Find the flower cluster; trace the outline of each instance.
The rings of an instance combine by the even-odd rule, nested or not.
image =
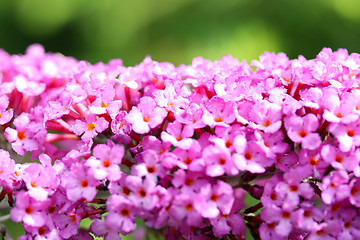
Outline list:
[[[148,228],[159,229],[167,239],[244,239],[246,228],[257,239],[360,239],[360,55],[340,49],[335,52],[325,47],[312,61],[301,56],[290,61],[285,54],[265,53],[250,65],[228,56],[213,62],[199,57],[194,59],[191,65],[175,67],[170,63],[160,63],[147,58],[137,66],[126,68],[118,58],[105,63],[92,64],[58,54],[46,53],[41,45],[31,45],[24,55],[11,55],[0,49],[0,123],[2,137],[0,155],[0,201],[6,197],[11,207],[10,218],[16,222],[22,222],[26,232],[20,239],[91,239],[95,236],[116,240],[136,229],[135,219],[141,219]],[[249,206],[243,201],[247,193],[259,201],[255,206]],[[79,229],[80,220],[92,218],[90,229]]]

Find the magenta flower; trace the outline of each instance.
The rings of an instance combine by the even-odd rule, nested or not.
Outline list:
[[[164,119],[167,115],[167,111],[163,108],[157,106],[155,100],[149,97],[142,97],[137,107],[133,107],[129,113],[125,118],[125,120],[132,124],[132,128],[136,133],[143,134],[148,133],[151,129],[156,127],[162,123]]]
[[[95,137],[100,133],[107,129],[109,124],[105,119],[106,118],[100,117],[100,118],[95,115],[89,113],[85,115],[85,122],[80,120],[76,119],[70,130],[74,132],[75,134],[79,136],[81,135],[82,140],[86,141],[87,142],[94,138]]]
[[[73,213],[69,215],[61,214],[57,214],[52,217],[54,223],[59,230],[59,234],[62,238],[66,239],[71,237],[77,234],[77,230],[81,219],[79,215]]]
[[[59,185],[59,180],[54,169],[50,167],[45,167],[37,163],[31,163],[27,165],[24,170],[22,178],[24,181],[28,190],[29,196],[36,200],[41,201],[45,201],[49,195],[53,194]]]
[[[285,119],[285,126],[287,130],[288,135],[291,140],[296,143],[301,143],[302,148],[307,149],[313,150],[319,147],[321,143],[321,139],[319,134],[315,132],[318,128],[319,122],[316,116],[312,114],[308,114],[304,117],[292,116]]]
[[[7,123],[12,119],[13,115],[13,110],[11,109],[7,110],[9,104],[9,100],[7,96],[5,95],[1,96],[0,97],[0,125],[3,125]]]
[[[67,198],[72,201],[77,201],[81,199],[85,199],[85,200],[89,201],[93,200],[97,192],[96,187],[98,185],[98,181],[90,174],[87,168],[79,163],[71,165],[70,171],[64,173],[61,178],[62,184],[66,191]]]
[[[170,142],[173,146],[178,147],[182,149],[188,149],[191,147],[193,139],[192,141],[191,137],[192,137],[194,133],[194,129],[193,126],[189,125],[184,125],[179,122],[175,121],[176,122],[169,123],[166,129],[166,132],[162,132],[161,135],[161,139],[165,142]]]
[[[127,234],[134,230],[136,225],[135,226],[135,221],[134,217],[136,213],[136,211],[131,201],[121,196],[117,195],[111,195],[107,201],[107,205],[109,212],[105,219],[105,225],[112,229],[117,231],[123,234]]]
[[[16,222],[21,222],[21,221],[30,226],[35,227],[40,227],[44,225],[46,223],[47,219],[47,213],[45,212],[44,205],[42,202],[37,201],[33,199],[29,196],[27,192],[23,191],[22,191],[17,194],[16,199],[16,206],[11,210],[10,215],[11,219]]]
[[[127,176],[126,179],[126,185],[132,194],[129,197],[132,201],[135,206],[138,206],[143,208],[147,210],[151,210],[152,209],[157,205],[158,201],[158,196],[156,193],[155,188],[156,184],[153,179],[147,178],[143,180],[142,179],[142,178],[135,176]]]
[[[202,158],[205,160],[206,172],[207,175],[213,177],[220,176],[224,174],[235,175],[239,172],[236,166],[231,157],[231,154],[227,147],[226,149],[225,142],[221,139],[217,139],[217,144],[215,145],[211,145],[207,147],[203,150]]]
[[[25,113],[23,113],[17,117],[14,121],[14,124],[16,128],[16,130],[12,128],[9,127],[5,129],[5,137],[6,137],[8,141],[12,143],[12,147],[14,151],[21,155],[25,155],[25,151],[33,151],[39,148],[39,144],[34,137],[36,129],[32,128],[29,128],[30,124],[30,118],[29,114]]]
[[[116,230],[115,226],[112,225],[110,221],[102,221],[99,219],[95,219],[91,224],[90,228],[94,235],[98,237],[104,237],[104,240],[120,240],[122,239],[119,234],[120,233]],[[105,219],[110,218],[106,216]],[[110,223],[108,227],[107,223]]]
[[[91,157],[86,161],[85,165],[90,168],[91,175],[93,175],[95,179],[99,180],[108,179],[111,181],[118,181],[121,177],[121,173],[119,165],[121,162],[124,154],[124,150],[123,146],[119,145],[115,145],[109,141],[107,145],[103,144],[96,145],[93,150],[93,157]]]
[[[347,184],[349,180],[349,177],[346,171],[342,170],[341,170],[334,172],[329,176],[324,177],[323,179],[323,183],[322,185],[323,191],[321,195],[323,201],[327,204],[331,204],[337,201],[339,201],[343,200],[349,196],[351,191],[350,187]]]
[[[284,237],[288,236],[290,232],[291,232],[293,228],[291,220],[292,216],[294,212],[284,209],[281,208],[274,205],[270,205],[272,206],[268,206],[262,210],[261,214],[262,220],[263,218],[266,223],[266,224],[270,224],[269,229],[272,224],[274,224],[274,226],[272,227],[275,234]]]
[[[245,171],[245,170],[249,171],[253,173],[261,173],[265,172],[265,167],[270,165],[271,163],[259,146],[254,142],[247,142],[246,138],[242,135],[238,135],[234,140],[234,144],[236,151],[236,153],[232,155],[232,160],[237,167],[241,171]]]
[[[194,205],[194,200],[196,196],[195,192],[191,194],[187,193],[188,194],[178,194],[174,199],[171,204],[171,206],[169,209],[169,216],[179,222],[183,222],[189,226],[196,226],[200,224],[203,218],[202,217],[199,212],[195,210]]]
[[[346,124],[347,125],[341,124],[333,124],[329,127],[329,131],[333,134],[334,134],[339,143],[339,147],[341,151],[345,152],[349,152],[351,150],[355,147],[360,146],[360,126],[358,122],[352,122],[354,123]]]
[[[0,151],[0,160],[1,158],[0,165],[0,185],[3,186],[12,186],[13,180],[11,179],[14,179],[15,166],[15,162],[14,160],[10,158],[10,154],[6,151],[2,149]]]
[[[194,199],[194,207],[203,217],[208,218],[214,218],[221,214],[225,215],[229,214],[232,208],[234,201],[233,191],[230,185],[226,183],[221,181],[217,181],[213,187],[209,183],[201,187],[199,195]]]
[[[218,97],[214,97],[205,103],[204,113],[202,118],[203,122],[211,127],[219,126],[223,126],[228,127],[235,119],[234,108],[232,102],[225,102],[223,98]]]

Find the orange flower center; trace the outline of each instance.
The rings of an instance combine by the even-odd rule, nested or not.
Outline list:
[[[95,129],[95,123],[88,123],[87,126],[87,131],[90,131]]]

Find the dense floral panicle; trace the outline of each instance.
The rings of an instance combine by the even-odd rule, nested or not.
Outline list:
[[[136,66],[126,68],[119,59],[93,64],[58,54],[46,53],[41,45],[36,44],[29,47],[24,55],[10,55],[0,49],[0,122],[3,139],[0,148],[0,200],[7,199],[12,209],[9,215],[13,221],[23,223],[26,234],[18,239],[92,239],[93,235],[107,239],[118,239],[136,229],[136,218],[143,220],[148,227],[167,230],[162,232],[166,239],[213,239],[218,238],[245,239],[245,227],[258,239],[358,239],[360,235],[359,209],[360,205],[360,128],[359,124],[360,108],[360,55],[343,49],[335,51],[325,47],[314,59],[307,60],[302,56],[291,60],[283,53],[265,53],[249,64],[227,55],[215,62],[197,56],[189,66],[153,61],[149,56]],[[261,202],[251,206],[244,204],[245,192]],[[79,229],[80,220],[89,218],[93,221],[89,230]]]

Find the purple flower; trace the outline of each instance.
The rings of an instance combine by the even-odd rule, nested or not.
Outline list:
[[[137,133],[142,134],[148,133],[151,129],[156,127],[161,124],[168,113],[165,109],[157,106],[155,100],[150,97],[144,97],[140,99],[140,102],[137,107],[133,107],[129,113],[124,119],[132,125],[132,129]]]
[[[47,214],[44,208],[44,204],[31,198],[27,192],[23,191],[20,192],[16,194],[16,206],[11,210],[10,215],[11,219],[16,222],[23,222],[27,225],[34,227],[40,227],[44,225],[46,223],[47,219]]]
[[[88,201],[93,200],[97,192],[96,187],[98,185],[98,181],[89,173],[88,168],[84,166],[79,163],[77,163],[71,166],[70,171],[64,173],[62,177],[61,176],[62,185],[66,190],[66,194],[68,199],[72,201],[76,201],[83,198]]]
[[[316,116],[312,114],[307,114],[306,116],[302,117],[295,116],[291,116],[285,119],[285,126],[287,130],[288,135],[291,140],[296,143],[301,143],[302,148],[307,149],[313,150],[317,148],[321,145],[321,139],[319,134],[315,132],[318,128],[319,122]]]
[[[76,119],[70,130],[74,132],[75,134],[79,136],[81,135],[82,140],[86,141],[87,142],[94,138],[95,137],[100,133],[107,129],[109,124],[104,117],[98,117],[95,115],[89,113],[85,115],[85,122],[81,120]]]

